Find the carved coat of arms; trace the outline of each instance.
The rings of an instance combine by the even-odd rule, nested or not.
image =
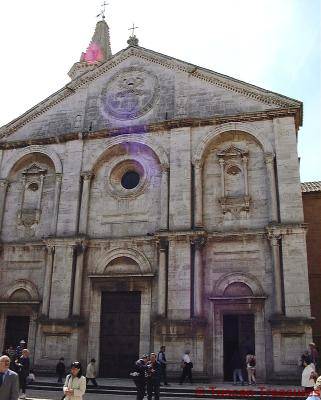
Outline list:
[[[159,87],[157,77],[145,70],[137,68],[127,68],[112,77],[105,88],[103,89],[101,99],[101,105],[103,114],[107,116],[110,115],[117,119],[125,120],[137,118],[148,112],[154,105],[159,93]]]

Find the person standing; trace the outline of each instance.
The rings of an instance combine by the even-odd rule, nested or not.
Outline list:
[[[21,340],[20,340],[19,344],[16,348],[15,353],[15,359],[19,359],[22,355],[22,351],[25,347],[26,349],[26,343],[23,339]]]
[[[63,389],[64,394],[68,400],[82,400],[83,397],[86,391],[86,378],[82,374],[82,367],[80,362],[76,361],[71,364],[71,374],[67,375]]]
[[[244,385],[244,382],[242,374],[242,362],[240,354],[240,352],[236,349],[233,354],[232,358],[231,359],[231,365],[233,369],[233,384],[236,385],[238,381],[243,385]]]
[[[167,379],[167,373],[166,369],[167,365],[166,355],[165,354],[166,348],[165,346],[161,346],[160,350],[157,357],[157,360],[160,364],[160,373],[161,377],[160,380],[164,382],[164,385],[169,386]]]
[[[148,357],[145,353],[140,359],[135,362],[135,371],[130,375],[132,376],[137,390],[136,399],[137,400],[143,400],[146,390],[146,381],[147,367]]]
[[[151,353],[150,355],[150,359],[147,363],[147,377],[146,381],[147,385],[147,396],[148,400],[152,400],[153,394],[155,400],[159,400],[160,386],[160,382],[161,366],[160,362],[157,361],[156,357],[157,357],[155,353]]]
[[[56,373],[58,377],[58,383],[63,383],[63,379],[66,375],[66,367],[64,362],[64,358],[62,357],[61,357],[58,362],[56,366]]]
[[[24,399],[26,398],[26,394],[27,378],[30,372],[30,358],[29,360],[30,353],[28,349],[24,349],[23,348],[21,357],[16,360],[16,364],[18,371],[20,388],[22,392],[22,394],[19,398]]]
[[[98,386],[96,379],[97,375],[96,368],[95,362],[96,364],[96,361],[93,357],[87,367],[86,374],[86,382],[88,385],[89,380],[92,382],[95,387],[99,387]]]
[[[246,366],[248,377],[248,383],[249,385],[256,384],[255,374],[256,366],[256,362],[255,355],[251,353],[248,353],[246,357]]]
[[[182,359],[182,369],[183,367],[182,374],[180,380],[180,385],[182,385],[186,378],[187,377],[192,385],[193,381],[192,380],[192,372],[193,364],[190,357],[190,351],[188,350],[186,350],[184,355]]]
[[[312,390],[315,384],[315,380],[314,379],[316,375],[315,366],[310,357],[308,357],[303,360],[303,366],[304,368],[302,372],[301,380],[301,384],[306,390],[307,391]]]
[[[9,369],[10,365],[10,358],[6,355],[0,357],[0,400],[18,400],[19,396],[19,379],[17,374],[13,371]]]
[[[317,349],[315,343],[314,344],[313,342],[309,344],[309,352],[308,352],[312,362],[317,370],[318,370],[319,364],[319,354]]]

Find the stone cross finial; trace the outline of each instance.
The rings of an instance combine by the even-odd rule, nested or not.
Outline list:
[[[128,40],[127,41],[128,45],[131,46],[138,46],[138,39],[134,33],[136,28],[137,29],[139,28],[133,24],[135,23],[133,23],[132,27],[127,30],[131,30],[132,32]]]
[[[100,13],[96,16],[97,18],[101,16],[102,19],[105,19],[105,10],[107,5],[109,5],[109,3],[106,3],[104,0],[104,2],[101,6],[102,8]]]
[[[134,34],[135,29],[138,29],[140,27],[135,26],[133,22],[133,24],[132,27],[127,30],[131,30],[132,31],[131,36],[131,37],[135,37],[135,32]]]

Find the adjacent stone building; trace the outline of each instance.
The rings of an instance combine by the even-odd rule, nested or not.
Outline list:
[[[101,376],[127,376],[135,359],[139,354],[167,346],[168,369],[172,377],[180,372],[180,358],[185,349],[191,349],[195,376],[220,380],[230,378],[230,361],[234,349],[255,352],[258,360],[257,375],[261,381],[294,376],[297,372],[297,358],[312,339],[306,247],[306,227],[304,223],[297,151],[297,134],[302,121],[302,103],[286,97],[139,46],[135,35],[128,40],[128,47],[111,55],[108,27],[104,19],[98,23],[90,46],[69,72],[71,80],[67,85],[4,127],[0,131],[0,217],[1,225],[0,282],[0,348],[15,343],[21,338],[27,339],[37,369],[51,370],[59,357],[64,356],[68,362],[77,358],[84,362],[93,357],[98,360]]]
[[[308,225],[307,238],[307,252],[308,260],[309,282],[311,307],[312,315],[316,318],[312,325],[313,331],[313,340],[321,351],[321,348],[321,277],[321,181],[317,182],[308,182],[302,183],[302,190],[304,214],[305,221]]]

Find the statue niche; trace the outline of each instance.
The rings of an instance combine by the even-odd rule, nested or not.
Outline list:
[[[217,155],[220,166],[221,178],[221,197],[219,201],[224,215],[230,217],[246,218],[248,214],[250,206],[250,202],[248,182],[248,151],[240,149],[232,145],[227,148],[218,152]]]
[[[47,170],[42,168],[37,164],[33,164],[22,172],[22,195],[21,199],[20,208],[18,212],[18,224],[27,227],[31,227],[34,225],[39,223],[41,215],[41,203],[43,192],[44,179],[47,172]]]

